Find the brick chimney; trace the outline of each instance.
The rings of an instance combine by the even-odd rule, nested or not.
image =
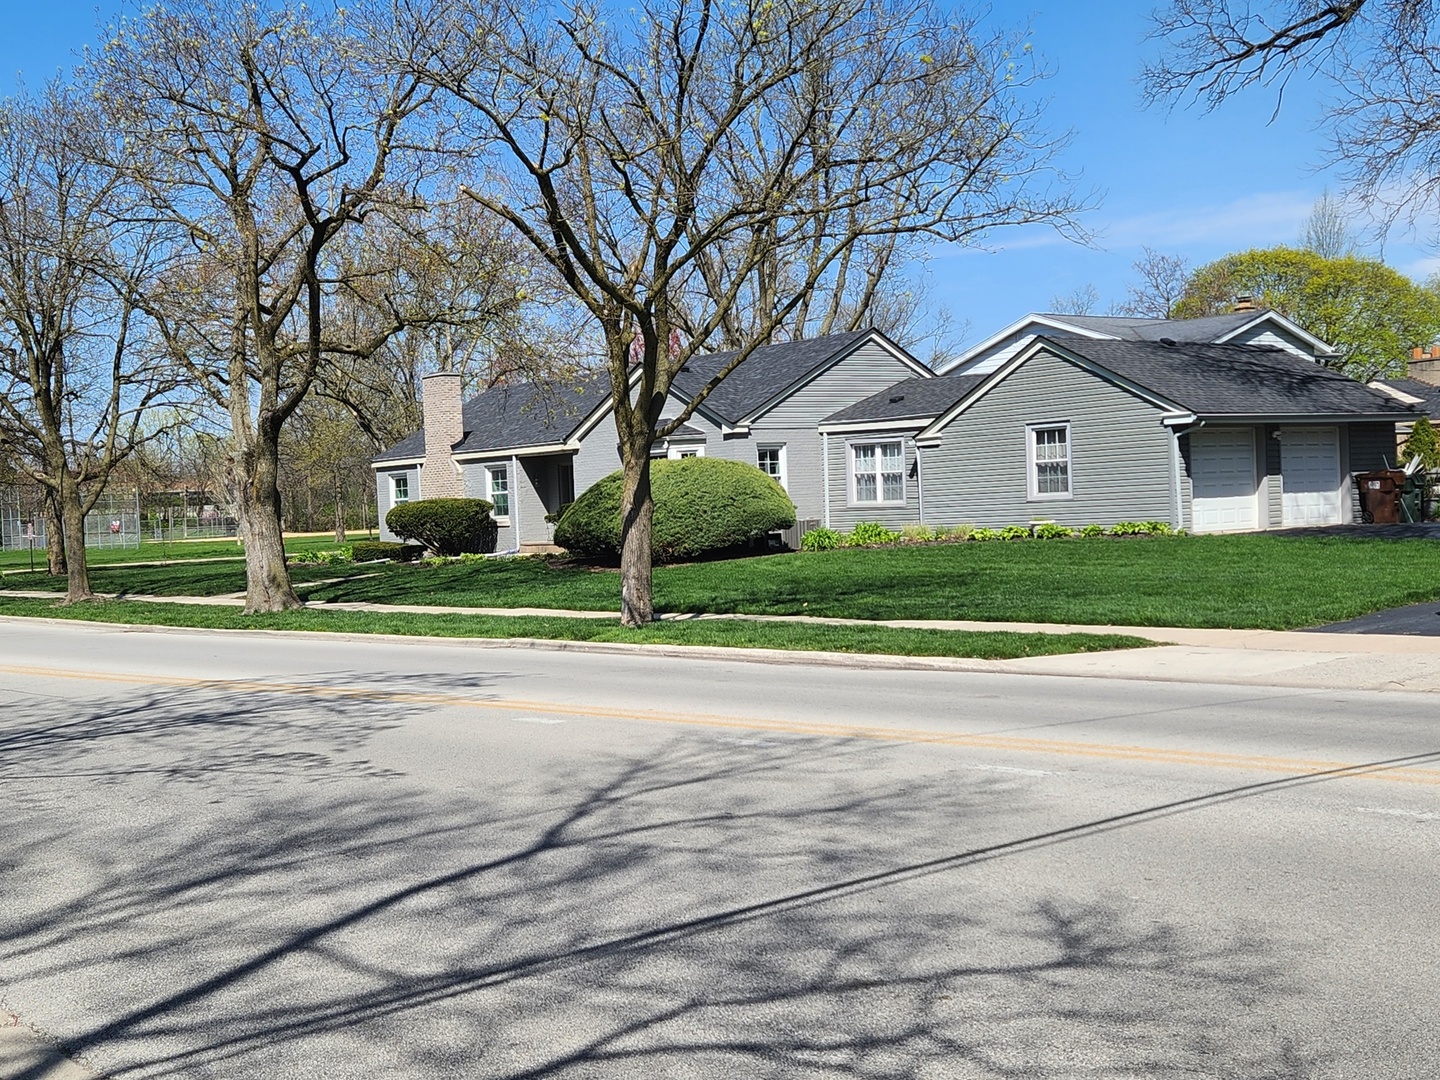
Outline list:
[[[1237,295],[1233,308],[1234,313],[1252,312],[1258,310],[1258,305],[1254,294],[1245,293]]]
[[[464,480],[451,456],[452,447],[463,439],[462,392],[460,375],[449,371],[426,375],[422,380],[425,457],[420,479],[421,498],[464,497]]]

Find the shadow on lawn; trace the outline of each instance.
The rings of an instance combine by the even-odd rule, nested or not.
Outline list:
[[[876,745],[797,737],[678,736],[648,754],[578,752],[545,774],[520,778],[484,764],[484,741],[455,746],[445,784],[410,776],[368,760],[371,744],[424,715],[418,704],[157,688],[53,722],[48,701],[21,701],[2,725],[6,790],[46,777],[72,783],[39,799],[4,835],[3,874],[19,901],[0,914],[4,979],[18,995],[79,994],[90,1023],[67,1033],[72,1047],[121,1063],[113,1076],[282,1076],[321,1061],[331,1076],[651,1076],[689,1074],[792,1077],[1136,1075],[1310,1076],[1318,1064],[1274,1032],[1253,1006],[1289,994],[1283,954],[1266,938],[1237,930],[1200,935],[1142,915],[1123,899],[1080,900],[1055,893],[1005,906],[986,900],[972,868],[1309,779],[1270,781],[1034,835],[1014,834],[1015,781],[939,774],[884,781],[868,768]],[[489,693],[490,679],[435,680],[433,690]]]

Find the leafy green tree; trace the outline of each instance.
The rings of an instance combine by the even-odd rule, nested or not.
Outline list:
[[[1175,317],[1186,318],[1218,314],[1230,310],[1236,296],[1251,293],[1261,305],[1275,309],[1334,346],[1338,354],[1325,363],[1363,381],[1386,375],[1403,374],[1410,348],[1430,344],[1440,333],[1440,294],[1413,281],[1379,261],[1351,256],[1329,259],[1313,251],[1281,246],[1232,254],[1194,270],[1175,309]]]
[[[1440,441],[1437,437],[1434,427],[1427,417],[1421,417],[1415,423],[1403,449],[1400,454],[1400,462],[1407,463],[1413,459],[1419,459],[1423,468],[1429,473],[1440,469]]]

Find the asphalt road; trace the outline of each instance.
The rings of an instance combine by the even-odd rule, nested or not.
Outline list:
[[[1429,602],[1384,610],[1343,622],[1314,628],[1313,632],[1344,633],[1395,634],[1433,636],[1440,635],[1440,603]]]
[[[1440,873],[1440,701],[1435,697],[912,671],[870,671],[305,638],[138,633],[0,622],[0,1002],[25,1021],[68,1041],[89,1064],[122,1077],[343,1078],[409,1077],[1430,1078],[1440,1062]]]

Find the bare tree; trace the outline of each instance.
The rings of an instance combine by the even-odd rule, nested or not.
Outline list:
[[[1145,245],[1140,258],[1131,265],[1139,280],[1127,287],[1127,300],[1119,309],[1120,314],[1146,318],[1169,319],[1175,316],[1176,306],[1184,295],[1190,276],[1190,267],[1182,256],[1164,254]]]
[[[1086,315],[1093,313],[1100,301],[1100,295],[1093,282],[1074,288],[1069,294],[1054,294],[1050,302],[1050,311],[1059,314]]]
[[[148,338],[139,300],[156,276],[160,237],[152,226],[133,220],[134,198],[122,170],[106,165],[107,131],[96,112],[80,94],[55,86],[39,96],[17,98],[0,105],[0,443],[24,461],[31,476],[45,487],[53,570],[56,539],[62,543],[69,603],[91,598],[83,527],[113,470],[148,435],[141,425],[147,409],[174,384]]]
[[[230,418],[229,486],[240,516],[247,566],[246,612],[273,611],[299,606],[285,565],[277,479],[280,430],[309,393],[330,357],[371,354],[403,326],[403,314],[393,303],[355,339],[339,334],[327,309],[345,271],[337,242],[386,205],[418,206],[438,129],[419,123],[432,94],[417,79],[369,64],[362,36],[344,10],[206,0],[177,0],[119,24],[87,69],[159,218],[183,230],[192,245],[187,267],[150,298],[176,360],[184,364],[203,393]]]
[[[487,6],[476,0],[414,0],[415,31],[436,45],[423,73],[468,109],[484,164],[468,194],[524,237],[584,306],[602,344],[622,462],[622,620],[632,626],[652,619],[650,447],[673,432],[752,351],[792,325],[824,326],[799,313],[819,295],[851,295],[835,276],[866,271],[851,260],[887,239],[920,236],[967,243],[1000,225],[1037,221],[1068,229],[1080,204],[1052,170],[1032,86],[1039,76],[1024,38],[983,33],[977,19],[916,1],[792,0],[652,0],[624,13],[580,4]],[[681,366],[719,342],[738,347],[672,420],[659,417]]]
[[[1313,204],[1306,226],[1301,246],[1325,259],[1337,259],[1355,256],[1358,251],[1356,233],[1342,201],[1334,197],[1327,187]]]
[[[1274,87],[1278,112],[1288,81],[1296,74],[1317,73],[1331,82],[1334,92],[1327,109],[1332,137],[1328,160],[1345,166],[1347,182],[1368,204],[1381,207],[1392,222],[1401,216],[1428,221],[1440,198],[1440,129],[1435,102],[1440,98],[1440,64],[1436,63],[1434,42],[1440,10],[1430,3],[1347,0],[1296,3],[1289,0],[1173,0],[1155,13],[1151,35],[1166,45],[1161,57],[1142,71],[1146,93],[1151,102],[1173,102],[1188,98],[1212,109],[1248,86]]]

